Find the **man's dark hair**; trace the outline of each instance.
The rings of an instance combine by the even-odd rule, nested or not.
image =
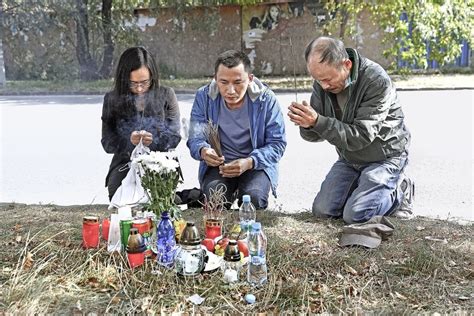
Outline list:
[[[214,74],[216,74],[218,69],[219,65],[223,65],[228,68],[232,68],[237,66],[242,63],[244,66],[245,71],[249,73],[251,72],[251,64],[250,60],[246,54],[240,51],[234,50],[229,50],[220,54],[217,59],[215,63],[215,70]]]
[[[326,63],[330,65],[337,66],[341,66],[342,61],[349,58],[348,54],[344,46],[344,43],[340,40],[328,37],[319,37],[312,40],[307,46],[305,50],[305,59],[307,63],[312,55],[316,54],[320,56],[319,63]]]
[[[116,71],[114,89],[117,95],[126,95],[131,94],[130,87],[130,73],[144,66],[148,68],[150,75],[151,83],[149,91],[157,91],[159,87],[159,72],[152,54],[146,49],[143,47],[140,46],[136,47],[131,47],[124,51],[120,57]]]

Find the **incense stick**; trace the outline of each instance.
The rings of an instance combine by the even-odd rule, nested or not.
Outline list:
[[[298,103],[298,96],[297,87],[296,70],[296,57],[294,51],[291,36],[289,39],[291,51],[291,53],[293,61],[293,74],[294,84],[295,98],[295,102]]]
[[[222,157],[223,156],[221,146],[219,134],[218,129],[218,125],[213,123],[212,120],[209,120],[205,128],[205,133],[207,140],[211,146],[211,148],[215,150],[216,154],[220,157]]]

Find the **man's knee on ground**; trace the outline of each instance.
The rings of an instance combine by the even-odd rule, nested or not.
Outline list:
[[[375,215],[375,210],[371,210],[366,208],[363,209],[355,207],[357,206],[347,204],[344,209],[343,214],[343,219],[345,223],[349,224],[365,222]]]
[[[315,217],[322,218],[329,218],[334,217],[330,214],[332,214],[327,205],[324,205],[316,198],[313,203],[312,210],[312,212]]]

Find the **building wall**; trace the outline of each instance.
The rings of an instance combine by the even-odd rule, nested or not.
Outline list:
[[[323,34],[323,25],[329,17],[324,8],[324,4],[316,1],[310,3],[281,1],[278,3],[250,6],[225,6],[210,8],[196,8],[183,14],[184,19],[176,19],[177,12],[173,9],[161,9],[157,14],[144,10],[139,13],[138,23],[143,26],[145,20],[156,19],[156,24],[143,28],[143,43],[156,54],[162,73],[187,77],[213,76],[213,64],[218,54],[228,49],[242,49],[250,57],[255,73],[259,75],[279,75],[306,74],[306,66],[304,60],[304,49],[310,40]],[[363,15],[358,24],[358,34],[355,40],[345,42],[349,46],[356,47],[368,57],[386,66],[389,62],[381,56],[383,48],[380,43],[381,33],[370,22],[367,15]],[[178,20],[185,20],[181,25]],[[274,19],[268,18],[273,14]]]
[[[184,14],[184,23],[180,23],[174,10],[166,9],[160,10],[156,17],[156,24],[147,28],[143,34],[143,42],[156,56],[161,70],[164,74],[188,77],[203,76],[212,76],[214,72],[214,61],[220,52],[230,49],[241,49],[241,11],[240,6],[227,6],[211,8],[197,8]]]
[[[322,0],[312,1],[272,1],[272,3],[252,6],[229,5],[225,6],[188,8],[182,13],[173,8],[166,8],[155,11],[140,9],[136,10],[137,19],[133,22],[142,30],[135,42],[145,45],[157,58],[161,73],[165,76],[195,77],[200,76],[212,76],[214,72],[214,63],[218,54],[229,49],[241,49],[248,54],[257,75],[278,75],[307,74],[304,58],[304,50],[308,42],[315,37],[323,34],[323,25],[330,17],[324,9],[324,4]],[[6,36],[4,42],[6,73],[9,80],[24,79],[50,79],[42,74],[57,73],[60,79],[62,74],[78,74],[78,67],[75,52],[71,39],[65,42],[62,30],[50,28],[35,40],[25,40],[21,37]],[[357,24],[358,33],[354,40],[345,42],[347,46],[356,47],[366,56],[387,67],[388,61],[382,57],[383,48],[380,43],[382,32],[371,24],[367,15],[362,15]],[[30,49],[31,54],[27,55],[24,50],[14,51],[24,44],[39,48]],[[23,64],[13,62],[13,54],[22,54]],[[114,68],[123,47],[116,47]],[[273,11],[275,20],[269,21]],[[101,47],[96,50],[100,54]],[[334,34],[339,34],[335,29]]]

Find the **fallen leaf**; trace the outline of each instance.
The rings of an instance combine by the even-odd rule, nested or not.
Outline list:
[[[466,296],[459,296],[458,299],[463,300],[470,300],[470,298]]]
[[[16,242],[19,243],[22,241],[22,236],[21,235],[17,235],[15,239]]]
[[[34,263],[33,256],[31,252],[27,252],[27,253],[24,259],[23,260],[23,265],[22,263],[23,269],[27,270],[31,269]]]
[[[358,292],[358,291],[355,287],[351,286],[350,285],[347,289],[346,287],[346,293],[351,296],[357,296]]]
[[[115,290],[117,291],[118,290],[118,286],[116,285],[112,282],[108,282],[107,284]]]
[[[320,284],[317,284],[313,286],[312,289],[314,292],[319,292],[317,293],[321,292],[322,289]]]
[[[80,300],[78,300],[76,304],[76,308],[80,311],[82,311],[82,308]]]
[[[13,231],[17,232],[21,231],[22,227],[22,226],[21,224],[17,224],[13,227]]]
[[[421,226],[417,226],[415,229],[418,231],[426,230],[425,229],[425,227]]]
[[[426,236],[425,239],[428,240],[432,241],[441,242],[443,244],[447,244],[448,242],[446,238],[443,238],[443,239],[431,236]]]
[[[120,303],[120,298],[116,296],[112,298],[111,301],[112,304],[116,304]]]
[[[151,307],[152,297],[150,296],[148,296],[142,299],[141,310],[145,312],[146,311]]]
[[[100,286],[98,279],[94,277],[90,277],[87,281],[87,283],[90,287],[95,288],[99,287],[99,284]]]
[[[403,295],[395,291],[395,296],[400,299],[405,300],[408,298]]]
[[[358,275],[358,273],[355,269],[348,265],[346,265],[345,268],[346,271],[351,274],[355,276],[356,275]]]

